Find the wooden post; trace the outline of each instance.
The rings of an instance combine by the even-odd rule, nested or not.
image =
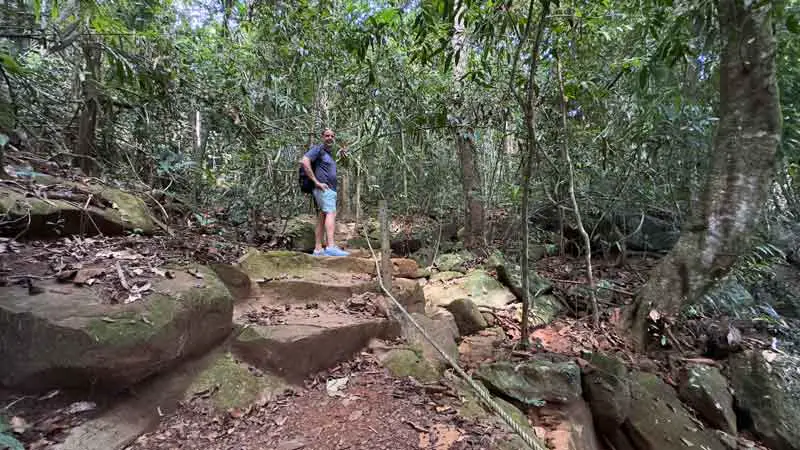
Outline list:
[[[381,230],[381,275],[385,288],[390,292],[392,292],[392,268],[390,242],[390,224],[388,207],[386,200],[379,200],[379,222]]]

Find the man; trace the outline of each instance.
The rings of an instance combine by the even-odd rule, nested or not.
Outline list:
[[[320,212],[317,226],[315,232],[315,243],[314,256],[348,256],[349,254],[335,245],[334,239],[337,195],[336,162],[331,153],[336,134],[329,128],[325,128],[322,135],[323,144],[314,146],[303,156],[301,164],[307,176],[314,184],[313,194],[317,207]],[[327,246],[323,248],[322,241],[324,232],[327,238]],[[312,162],[316,164],[316,170],[312,170]],[[342,153],[346,155],[346,148],[342,148]]]

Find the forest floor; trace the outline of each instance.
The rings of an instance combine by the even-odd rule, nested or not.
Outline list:
[[[166,414],[157,430],[140,437],[129,449],[265,449],[286,450],[309,449],[490,449],[507,434],[497,426],[478,421],[467,421],[455,413],[461,404],[456,393],[444,386],[431,390],[407,379],[393,379],[370,352],[363,352],[354,359],[306,380],[305,386],[262,405],[216,414],[201,397],[182,402],[174,413]],[[220,262],[234,263],[248,246],[217,235],[208,235],[184,228],[173,236],[67,237],[52,241],[0,241],[0,283],[25,283],[35,292],[38,280],[46,277],[88,286],[112,302],[136,301],[135,295],[146,293],[150,278],[170,275],[156,268],[169,264]],[[660,373],[672,385],[681,362],[704,359],[690,332],[673,334],[663,352],[654,352],[649,357],[633,353],[625,338],[616,333],[621,307],[633,300],[636,291],[646,280],[647,272],[658,260],[651,258],[631,258],[622,266],[596,260],[595,279],[613,281],[612,296],[603,299],[600,328],[592,329],[584,301],[573,296],[573,287],[584,284],[585,272],[582,258],[555,255],[536,262],[537,273],[553,281],[555,293],[572,313],[532,332],[533,347],[528,352],[552,352],[580,359],[585,352],[614,350],[626,356],[631,366]],[[12,418],[11,423],[29,449],[48,448],[65,430],[91,418],[107,399],[56,391],[38,398],[0,391],[0,412]],[[516,347],[520,336],[519,324],[510,317],[499,322],[510,339],[506,342],[505,355],[525,355]],[[467,340],[460,347],[462,362],[469,371],[485,360],[480,349],[473,349]],[[330,379],[347,379],[347,384],[332,397],[325,384]],[[125,261],[125,272],[119,271],[120,261]]]

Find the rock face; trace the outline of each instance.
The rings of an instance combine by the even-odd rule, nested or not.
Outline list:
[[[548,443],[553,450],[599,450],[603,448],[598,440],[591,412],[585,401],[579,400],[558,408],[545,407],[538,413],[541,421],[551,424],[546,435]]]
[[[473,255],[461,253],[446,253],[437,257],[435,263],[438,269],[443,272],[454,271],[465,273],[466,271],[464,264],[467,260],[472,258]]]
[[[514,295],[486,272],[481,270],[475,270],[460,278],[446,282],[430,282],[423,287],[425,297],[430,304],[437,306],[446,306],[455,300],[461,298],[468,298],[479,307],[502,308],[515,300]]]
[[[739,310],[754,306],[755,302],[753,296],[740,284],[735,279],[728,277],[717,284],[703,297],[702,302],[707,302],[711,301],[714,303],[707,305],[715,310],[719,310],[723,313],[733,315]]]
[[[653,374],[634,372],[631,377],[631,385],[632,401],[629,415],[622,428],[636,450],[684,450],[691,447],[712,450],[725,450],[725,446],[712,430],[700,428],[678,398],[675,390]]]
[[[289,238],[291,250],[303,252],[309,252],[313,250],[315,246],[315,225],[314,218],[310,216],[302,216],[289,219],[286,224],[284,235]]]
[[[552,403],[564,404],[581,399],[582,394],[580,370],[574,362],[553,362],[543,359],[516,363],[504,361],[483,365],[477,369],[475,376],[485,383],[490,390],[500,393],[528,405],[537,406]]]
[[[462,298],[454,301],[449,304],[445,308],[450,311],[453,315],[460,334],[462,336],[473,334],[487,327],[488,325],[485,319],[476,305],[469,298]]]
[[[92,235],[101,232],[108,235],[122,234],[127,231],[138,230],[142,233],[149,234],[155,230],[155,223],[144,201],[129,193],[106,186],[81,184],[48,176],[36,176],[35,182],[46,186],[45,190],[53,199],[29,197],[21,190],[11,185],[0,186],[0,214],[6,216],[8,220],[0,228],[0,235],[11,236],[24,232],[24,236],[31,238],[45,238],[82,233]],[[76,201],[65,200],[73,197]],[[89,199],[88,206],[84,206]]]
[[[770,448],[776,450],[800,450],[800,358],[780,355],[769,352],[748,351],[731,357],[729,367],[731,385],[734,391],[737,406],[749,419],[749,427]]]
[[[631,213],[629,214],[620,214],[615,216],[615,222],[624,236],[628,236],[625,242],[628,248],[635,250],[650,251],[668,251],[674,246],[680,235],[680,230],[670,222],[653,216]]]
[[[630,412],[631,404],[631,388],[627,368],[620,360],[612,356],[597,354],[593,354],[589,360],[590,365],[583,374],[582,383],[586,398],[589,403],[596,424],[600,430],[612,430],[620,426],[627,418]]]
[[[717,429],[733,435],[737,433],[735,413],[733,409],[733,398],[729,390],[727,381],[718,368],[704,365],[693,365],[686,368],[682,374],[679,389],[679,396],[685,403],[696,411],[708,424]]]
[[[30,296],[26,288],[18,286],[0,287],[0,371],[0,381],[3,385],[37,390],[61,387],[83,387],[95,386],[110,390],[123,389],[149,376],[166,369],[186,357],[206,351],[229,334],[232,328],[233,300],[229,291],[209,268],[199,267],[204,279],[200,281],[184,271],[174,270],[175,279],[162,279],[153,283],[153,293],[134,303],[126,305],[107,305],[90,290],[69,285],[41,284],[45,292]]]
[[[783,316],[791,318],[800,318],[800,265],[774,264],[770,267],[774,273],[774,277],[761,283],[752,290],[756,300],[760,303],[765,303],[774,308],[776,312]],[[800,260],[800,253],[798,253],[798,260]]]

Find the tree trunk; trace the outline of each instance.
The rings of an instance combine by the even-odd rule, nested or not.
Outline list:
[[[80,116],[77,147],[76,152],[79,157],[78,164],[84,174],[93,175],[98,168],[95,163],[95,136],[97,116],[99,104],[97,80],[99,71],[101,54],[95,43],[87,42],[82,45],[85,62],[84,79],[82,86],[82,92],[84,104]]]
[[[460,111],[462,102],[462,79],[466,73],[467,63],[466,36],[463,18],[466,11],[466,3],[462,0],[455,4],[456,11],[454,17],[454,31],[451,43],[456,61],[453,71],[453,81],[455,89],[455,94],[453,104],[451,108],[451,125],[461,166],[462,185],[465,203],[464,246],[469,249],[475,249],[483,246],[484,240],[483,220],[484,216],[481,189],[481,181],[472,129],[463,126],[463,118]]]
[[[521,213],[522,229],[522,247],[521,266],[523,307],[521,329],[521,346],[526,349],[529,345],[528,329],[530,307],[535,300],[530,298],[529,281],[530,262],[529,251],[529,213],[530,181],[532,173],[532,160],[538,149],[538,143],[536,135],[537,123],[537,100],[535,76],[538,64],[539,49],[543,32],[549,11],[550,1],[544,0],[537,28],[537,32],[531,45],[531,59],[525,97],[520,99],[525,118],[527,137],[526,143],[527,153],[524,158]],[[530,0],[528,12],[528,22],[532,21],[534,0]]]
[[[672,252],[658,264],[640,293],[628,317],[628,324],[638,347],[643,349],[647,341],[647,322],[651,311],[656,310],[660,316],[675,316],[685,304],[700,298],[717,279],[728,272],[745,245],[767,198],[773,175],[775,160],[781,132],[781,124],[775,62],[776,42],[771,23],[771,2],[745,2],[741,0],[719,0],[719,19],[723,42],[720,73],[720,120],[714,142],[710,173],[700,205]]]

